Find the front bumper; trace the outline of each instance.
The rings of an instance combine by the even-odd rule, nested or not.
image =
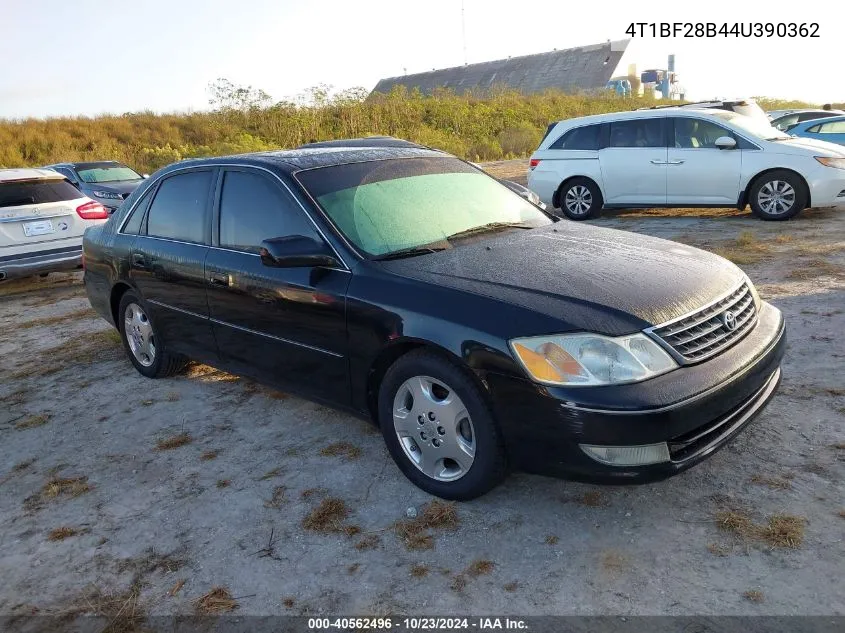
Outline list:
[[[826,167],[822,167],[820,176],[809,180],[810,192],[810,203],[812,207],[817,208],[838,207],[845,206],[845,170]]]
[[[770,304],[762,303],[758,323],[745,337],[719,355],[705,362],[681,368],[641,383],[609,387],[570,389],[545,387],[520,378],[491,373],[486,376],[512,464],[522,470],[596,483],[643,483],[666,478],[689,468],[712,454],[731,440],[764,408],[776,391],[781,378],[780,365],[786,341],[782,314]],[[669,445],[670,461],[644,466],[612,466],[595,461],[580,448],[582,444],[602,446],[640,446],[663,442]]]
[[[44,273],[54,272],[78,269],[82,267],[82,246],[78,246],[24,254],[0,259],[0,280],[19,278]]]

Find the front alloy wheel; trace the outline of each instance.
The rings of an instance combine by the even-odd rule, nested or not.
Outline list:
[[[806,185],[796,173],[785,170],[774,170],[757,179],[752,186],[749,193],[749,200],[753,213],[764,220],[786,220],[796,215],[807,206],[808,198]]]
[[[434,480],[447,482],[459,479],[469,471],[474,461],[476,446],[473,424],[466,407],[458,395],[446,384],[428,376],[416,376],[405,381],[398,390],[394,399],[393,418],[395,432],[406,457],[423,473]]]

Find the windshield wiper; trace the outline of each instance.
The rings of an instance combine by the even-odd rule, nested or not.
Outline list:
[[[448,240],[459,239],[473,235],[504,230],[510,228],[530,229],[535,228],[529,224],[521,223],[498,222],[493,222],[474,227],[449,235],[446,239]]]
[[[418,246],[398,250],[383,254],[372,258],[375,261],[382,261],[407,258],[412,257],[429,254],[446,250],[447,246]]]

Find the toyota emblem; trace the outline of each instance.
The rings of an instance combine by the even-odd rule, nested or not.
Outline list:
[[[724,326],[728,331],[732,331],[736,329],[737,325],[736,321],[736,317],[733,312],[729,310],[724,312],[721,318],[722,322]]]

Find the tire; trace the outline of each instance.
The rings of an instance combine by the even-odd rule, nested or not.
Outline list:
[[[758,177],[754,182],[749,193],[749,202],[753,213],[761,219],[777,221],[790,219],[799,213],[806,207],[808,199],[806,185],[796,173],[785,170],[775,170]]]
[[[417,350],[402,356],[389,368],[380,386],[378,401],[379,423],[387,447],[398,467],[411,482],[428,493],[449,500],[469,500],[483,495],[501,482],[506,474],[505,453],[500,433],[491,411],[481,392],[467,372],[439,355],[426,350]]]
[[[576,221],[585,220],[598,215],[603,205],[603,199],[599,188],[594,181],[587,178],[579,177],[570,180],[561,186],[559,196],[560,209],[565,216]]]
[[[126,291],[121,298],[118,311],[118,327],[126,353],[138,372],[149,378],[160,378],[172,376],[180,371],[187,363],[187,357],[169,352],[161,337],[157,336],[153,322],[147,316],[147,309],[143,301],[132,291]],[[133,329],[136,335],[130,334]]]

